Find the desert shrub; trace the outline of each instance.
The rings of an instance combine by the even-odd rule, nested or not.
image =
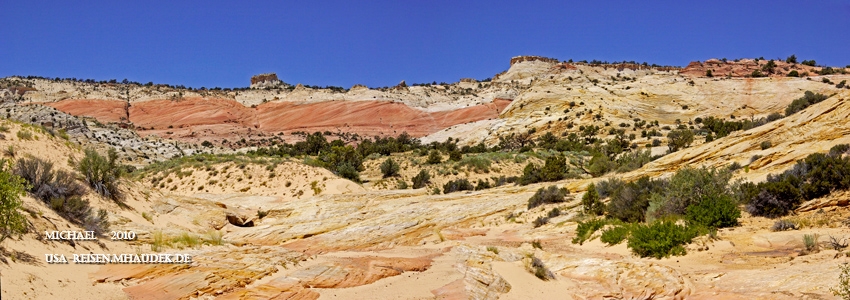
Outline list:
[[[336,173],[341,177],[351,180],[355,182],[360,182],[360,179],[358,170],[353,166],[349,164],[343,164],[339,166],[338,166],[336,170]]]
[[[830,148],[829,152],[829,156],[835,157],[839,157],[844,154],[850,152],[850,145],[846,144],[839,144]]]
[[[644,151],[636,151],[628,152],[622,155],[617,159],[617,163],[619,166],[617,169],[618,172],[628,172],[639,168],[652,161],[651,150],[646,150]]]
[[[626,239],[629,235],[631,231],[629,225],[622,225],[608,228],[602,231],[600,238],[600,241],[612,246],[620,243]]]
[[[593,176],[596,177],[601,176],[617,168],[617,163],[613,161],[606,155],[600,154],[595,154],[588,163],[587,171]]]
[[[769,175],[767,181],[759,184],[757,187],[757,194],[748,201],[746,208],[749,213],[755,216],[762,216],[770,218],[780,217],[786,215],[802,202],[802,195],[798,187],[799,179],[793,176],[775,176]]]
[[[206,140],[201,143],[201,145],[204,147],[213,147],[213,145],[210,141]]]
[[[461,161],[463,157],[461,151],[457,150],[455,150],[449,152],[449,160],[454,161]]]
[[[804,234],[803,238],[805,250],[809,252],[813,252],[819,250],[819,246],[818,242],[819,236],[818,234]]]
[[[594,233],[606,225],[608,223],[604,220],[606,219],[599,218],[593,219],[585,222],[578,222],[578,225],[576,229],[576,237],[573,238],[571,242],[574,244],[582,244],[589,239],[592,235]]]
[[[98,236],[109,230],[108,217],[106,211],[102,209],[95,212],[91,207],[89,201],[76,196],[68,198],[52,198],[50,201],[50,207],[60,215],[72,222],[83,226],[87,230],[94,231]]]
[[[99,194],[105,197],[119,202],[123,196],[119,183],[123,168],[117,163],[117,152],[111,147],[107,157],[103,157],[93,149],[86,149],[84,157],[76,164],[76,168],[83,176],[85,180],[91,188]]]
[[[33,134],[29,131],[23,130],[19,130],[16,134],[19,139],[22,140],[32,140],[33,138]]]
[[[380,165],[380,169],[382,173],[384,178],[395,176],[397,176],[400,169],[400,168],[399,164],[395,162],[392,158],[388,158]]]
[[[548,224],[549,220],[549,218],[547,217],[537,217],[533,222],[533,227],[535,228]]]
[[[789,116],[806,108],[809,106],[813,105],[827,99],[828,96],[818,93],[814,93],[810,91],[806,91],[803,97],[793,100],[792,103],[787,106],[785,111],[785,115]]]
[[[485,179],[479,179],[476,184],[474,189],[477,190],[482,190],[491,188],[491,184],[490,184],[489,180]]]
[[[555,207],[547,213],[547,217],[549,218],[553,218],[557,217],[561,215],[561,210],[557,207]]]
[[[772,147],[772,143],[769,141],[764,141],[760,143],[760,148],[763,150],[765,150],[771,147]]]
[[[438,164],[442,161],[442,157],[438,150],[431,150],[426,161],[427,164]]]
[[[522,176],[518,179],[517,183],[521,185],[526,185],[542,181],[540,180],[540,168],[532,163],[529,163],[524,167]]]
[[[53,170],[53,163],[31,156],[19,159],[15,165],[13,172],[30,183],[30,187],[28,191],[35,197],[46,203],[55,198],[60,198],[64,199],[76,196],[81,196],[85,194],[84,187],[78,183],[72,174],[62,170],[56,171]]]
[[[768,122],[772,122],[780,119],[784,117],[779,113],[774,112],[774,113],[769,114],[766,118],[767,123]]]
[[[846,159],[827,155],[820,153],[815,153],[806,157],[803,161],[807,167],[808,171],[803,178],[804,183],[801,188],[806,200],[824,196],[835,190],[842,190],[850,187],[850,159]]]
[[[443,193],[447,194],[452,192],[468,190],[472,190],[474,189],[471,183],[465,178],[460,178],[462,179],[458,179],[451,181],[447,182],[443,187]]]
[[[597,193],[595,185],[592,183],[588,185],[586,193],[582,196],[581,204],[583,208],[583,212],[587,214],[596,215],[602,215],[605,208],[599,197],[599,194]]]
[[[713,168],[702,168],[698,169],[690,167],[684,167],[676,172],[669,180],[662,192],[651,195],[649,200],[650,204],[647,210],[647,219],[652,219],[672,215],[685,215],[687,206],[698,204],[702,199],[715,198],[720,195],[728,193],[728,183],[733,173],[726,168],[715,169]]]
[[[559,188],[553,185],[546,188],[542,188],[538,189],[532,197],[528,201],[528,209],[532,209],[541,205],[553,203],[560,203],[565,201],[565,197],[569,195],[569,191],[565,188]]]
[[[678,129],[669,132],[667,136],[668,140],[668,151],[672,153],[677,151],[688,147],[692,144],[694,137],[693,131],[686,129]]]
[[[841,272],[839,275],[839,281],[838,286],[829,288],[834,296],[840,297],[845,300],[850,300],[850,264],[844,263],[838,266]]]
[[[708,197],[697,203],[687,207],[686,217],[692,224],[704,226],[710,228],[722,228],[736,226],[741,215],[738,206],[730,196],[721,194]]]
[[[616,177],[612,177],[608,179],[601,181],[596,184],[596,188],[597,192],[601,198],[608,198],[611,194],[611,192],[625,184],[625,182]]]
[[[547,281],[555,278],[553,273],[547,269],[543,262],[538,257],[531,256],[529,266],[531,272],[538,278],[544,281]]]
[[[633,227],[627,244],[633,253],[641,257],[653,257],[658,259],[672,255],[685,255],[686,251],[683,245],[691,242],[698,234],[697,230],[685,226],[677,225],[675,221],[669,220],[662,220],[647,224],[637,224]]]
[[[610,196],[610,200],[606,208],[606,210],[609,216],[625,222],[644,222],[651,195],[660,193],[665,189],[666,181],[662,180],[653,180],[647,176],[643,176],[632,182],[626,183],[621,181],[613,186],[612,190],[609,192]]]
[[[10,172],[6,161],[0,161],[0,242],[11,236],[26,233],[27,223],[26,217],[18,211],[22,208],[22,203],[20,199],[26,192],[27,188],[26,181],[22,178]]]
[[[541,181],[547,182],[556,181],[563,179],[567,166],[565,157],[560,155],[551,156],[546,158],[544,166],[540,169],[540,177]]]
[[[507,177],[503,175],[502,176],[496,177],[491,177],[493,180],[493,186],[496,187],[504,185],[510,183],[515,183],[520,179],[516,176],[511,176]]]
[[[791,221],[787,220],[782,219],[784,220],[777,220],[771,228],[771,231],[779,231],[794,230],[798,229],[796,223],[795,223]]]
[[[414,176],[412,180],[413,182],[413,187],[414,189],[418,189],[426,186],[430,181],[430,174],[425,170],[420,170],[418,174]]]
[[[490,170],[491,160],[485,157],[479,156],[467,156],[460,161],[460,166],[466,166],[468,170],[474,171],[476,173],[488,173]]]
[[[797,70],[794,70],[790,71],[787,75],[787,77],[799,77],[799,72]]]

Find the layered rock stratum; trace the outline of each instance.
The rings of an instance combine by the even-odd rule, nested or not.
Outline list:
[[[13,149],[3,154],[8,160],[31,154],[69,172],[85,147],[112,148],[141,168],[162,161],[162,167],[123,180],[127,195],[122,205],[92,194],[85,196],[93,207],[107,209],[113,230],[138,232],[137,241],[56,242],[39,237],[44,230],[79,229],[41,200],[23,197],[30,232],[2,243],[3,297],[31,299],[428,299],[831,299],[839,264],[849,261],[844,252],[827,249],[803,256],[803,235],[819,233],[821,242],[847,233],[848,194],[840,191],[803,204],[794,216],[814,224],[796,231],[769,231],[774,220],[745,214],[739,227],[720,229],[714,238],[701,237],[687,246],[688,255],[659,259],[637,257],[623,244],[608,247],[596,238],[582,245],[571,244],[581,212],[580,200],[587,185],[613,176],[572,178],[550,183],[501,186],[437,195],[430,188],[460,177],[476,180],[520,173],[525,162],[541,162],[541,157],[509,155],[482,173],[453,162],[424,167],[434,175],[434,185],[421,189],[396,188],[393,179],[410,180],[424,157],[410,153],[392,154],[403,166],[397,178],[383,179],[377,168],[387,157],[367,158],[362,183],[347,180],[305,158],[238,156],[248,145],[222,142],[244,138],[260,140],[275,136],[297,139],[296,131],[323,131],[391,136],[406,132],[425,141],[460,140],[462,145],[493,144],[509,134],[570,134],[590,125],[639,132],[633,123],[658,120],[661,126],[688,126],[698,118],[755,119],[779,112],[807,90],[830,96],[825,100],[779,120],[710,141],[699,137],[692,147],[662,156],[638,169],[615,175],[627,181],[641,176],[666,177],[685,166],[725,167],[734,161],[746,166],[734,178],[756,182],[786,169],[808,154],[826,152],[834,145],[850,143],[850,90],[837,86],[848,74],[816,75],[818,68],[777,62],[777,69],[809,72],[809,77],[745,77],[755,61],[726,62],[711,60],[679,68],[625,63],[598,65],[534,57],[512,58],[510,68],[490,81],[464,80],[453,84],[402,85],[384,90],[358,86],[345,90],[291,86],[268,74],[251,79],[252,88],[233,90],[191,90],[165,86],[83,82],[12,77],[3,79],[0,94],[6,100],[0,149]],[[44,253],[147,253],[158,247],[164,253],[188,253],[197,259],[189,265],[68,265],[43,263]],[[551,185],[569,188],[567,202],[528,209],[528,200],[538,189]],[[534,226],[534,220],[557,206],[564,210],[543,226]],[[664,146],[651,147],[651,138],[634,138],[633,143],[663,155]],[[549,280],[540,280],[531,270],[534,264],[544,264]],[[204,240],[199,246],[178,242],[179,238]],[[222,153],[220,161],[191,154]],[[21,138],[19,131],[33,132],[34,138]],[[199,146],[200,141],[215,141],[217,146]],[[709,68],[715,77],[704,76]]]

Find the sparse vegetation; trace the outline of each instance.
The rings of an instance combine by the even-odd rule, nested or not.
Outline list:
[[[528,201],[528,209],[531,209],[541,205],[553,203],[559,203],[564,202],[566,196],[569,195],[569,191],[565,188],[559,188],[553,185],[546,188],[542,188],[538,189],[532,197]]]
[[[802,110],[810,106],[818,103],[827,99],[829,97],[823,94],[815,93],[810,91],[806,91],[803,97],[793,100],[791,104],[789,104],[785,111],[785,115],[789,116]]]

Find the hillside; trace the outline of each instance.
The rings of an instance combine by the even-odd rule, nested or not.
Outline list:
[[[318,88],[283,83],[272,74],[257,75],[246,89],[190,89],[172,86],[12,77],[0,80],[5,112],[0,121],[0,148],[13,166],[36,157],[71,175],[65,184],[80,183],[79,195],[43,198],[36,189],[21,196],[27,232],[0,242],[2,296],[12,299],[380,299],[838,299],[829,290],[838,285],[839,264],[850,262],[850,252],[842,242],[850,220],[850,90],[845,69],[821,76],[825,68],[780,62],[764,77],[751,77],[754,70],[766,70],[764,60],[694,62],[684,68],[627,63],[566,62],[526,55],[511,59],[510,68],[489,80],[389,87]],[[192,264],[48,264],[44,255],[54,253],[192,254]],[[120,198],[111,198],[91,187],[79,162],[97,153],[105,157],[114,149]],[[45,230],[85,230],[102,208],[110,231],[134,231],[136,240],[52,241],[43,238]],[[91,218],[78,219],[52,201],[89,201]],[[792,70],[809,73],[800,77],[783,76]]]

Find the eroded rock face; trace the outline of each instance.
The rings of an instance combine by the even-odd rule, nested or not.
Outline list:
[[[428,256],[416,258],[402,258],[369,256],[343,259],[339,258],[330,261],[300,269],[286,276],[279,276],[264,284],[254,287],[237,290],[218,299],[316,299],[319,295],[316,289],[327,288],[343,288],[359,286],[369,284],[381,279],[399,275],[405,272],[421,272],[427,270],[430,266],[433,256]]]
[[[195,297],[221,295],[277,272],[277,267],[289,261],[299,260],[302,255],[277,247],[230,247],[200,251],[190,251],[193,256],[193,263],[189,265],[152,265],[148,264],[132,265],[111,264],[103,266],[98,272],[92,275],[92,279],[97,282],[115,282],[125,280],[140,282],[123,290],[133,299],[187,299]]]
[[[275,87],[281,85],[283,81],[280,81],[275,73],[266,73],[257,75],[251,77],[251,83],[250,88],[258,88]]]
[[[789,63],[779,60],[773,60],[774,68],[765,67],[770,60],[763,60],[743,59],[736,61],[724,61],[716,59],[710,59],[703,62],[695,61],[688,64],[679,74],[695,77],[707,77],[709,70],[712,77],[751,77],[754,71],[757,71],[764,76],[775,77],[786,77],[792,71],[796,71],[800,76],[815,75],[822,68],[804,65],[797,63]]]

